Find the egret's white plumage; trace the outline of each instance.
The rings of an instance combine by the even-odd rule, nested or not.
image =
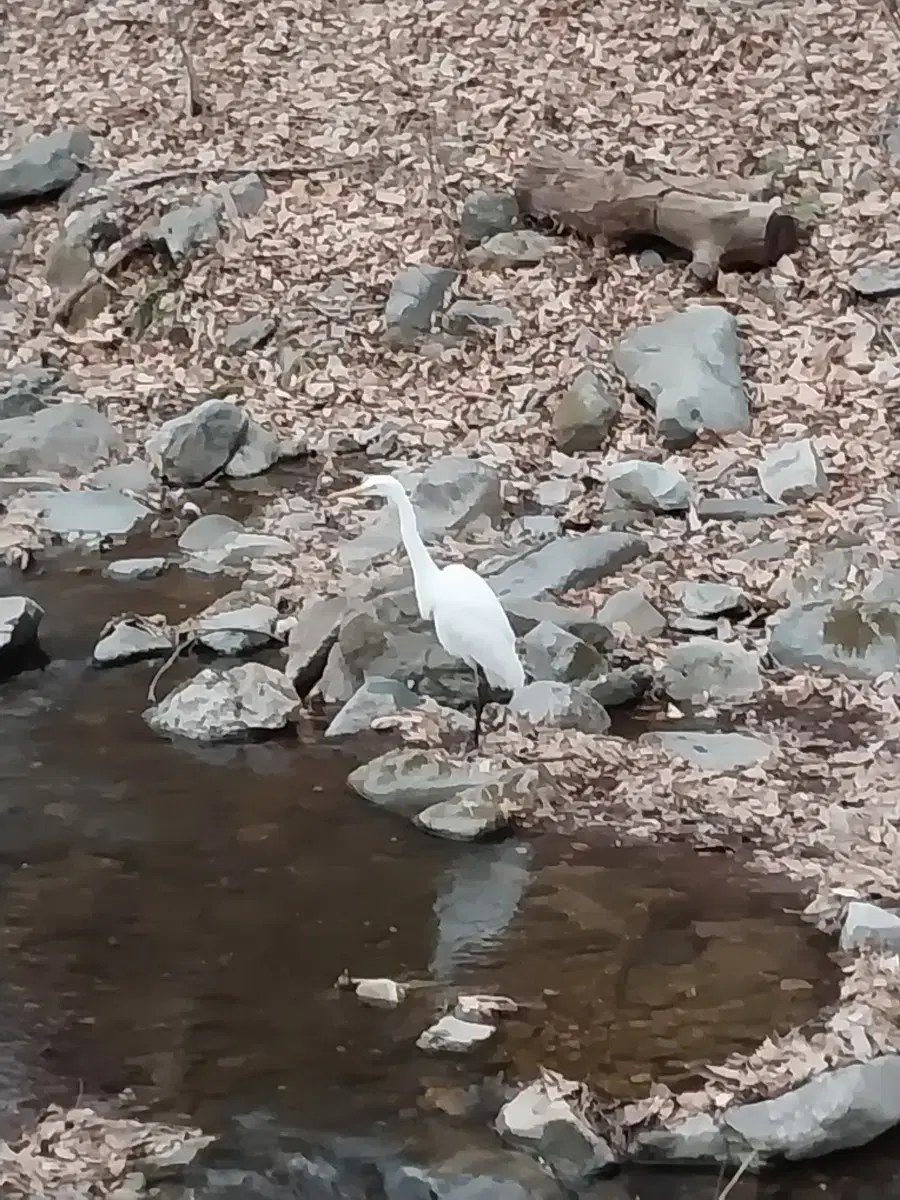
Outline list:
[[[525,683],[525,673],[515,648],[515,636],[503,607],[487,581],[463,564],[451,564],[440,569],[430,556],[419,533],[414,508],[402,484],[390,475],[367,476],[348,492],[381,495],[393,503],[398,513],[402,539],[411,563],[416,598],[421,617],[433,620],[438,641],[449,654],[460,659],[474,670],[478,679],[478,705],[476,709],[476,741],[484,699],[479,670],[493,687],[515,690]]]

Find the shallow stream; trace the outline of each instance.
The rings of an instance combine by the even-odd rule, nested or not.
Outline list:
[[[155,580],[127,585],[103,579],[101,558],[64,554],[21,576],[0,577],[0,591],[30,594],[46,608],[41,642],[49,661],[0,685],[0,933],[4,983],[0,999],[0,1102],[9,1123],[19,1105],[129,1092],[160,1114],[182,1113],[221,1139],[212,1175],[197,1174],[195,1196],[372,1196],[363,1164],[397,1148],[432,1163],[475,1144],[503,1171],[502,1152],[489,1129],[490,1102],[505,1082],[528,1081],[541,1064],[590,1082],[602,1095],[640,1096],[655,1078],[676,1087],[697,1085],[697,1068],[809,1017],[835,993],[828,943],[793,914],[803,903],[794,887],[750,874],[734,857],[696,855],[686,847],[622,849],[589,837],[552,834],[482,846],[444,844],[369,806],[344,788],[348,769],[373,745],[325,746],[313,722],[291,739],[222,749],[167,744],[140,719],[155,662],[95,671],[88,656],[104,621],[124,611],[190,616],[234,584],[172,570]],[[462,1058],[425,1056],[414,1042],[457,985],[510,995],[524,1006],[489,1050]],[[741,1180],[731,1197],[900,1196],[890,1148],[773,1181]],[[597,1184],[596,1197],[713,1197],[717,1180],[668,1172]],[[343,971],[421,982],[394,1012],[369,1009],[332,985]],[[166,675],[163,692],[195,667],[187,662]]]

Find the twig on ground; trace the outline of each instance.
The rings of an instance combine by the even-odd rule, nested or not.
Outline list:
[[[67,320],[78,301],[94,286],[107,280],[109,274],[123,264],[134,254],[149,244],[147,233],[143,229],[130,237],[125,238],[107,258],[101,267],[95,267],[88,271],[81,283],[58,302],[51,311],[47,319],[47,330]]]
[[[300,177],[369,163],[371,160],[365,157],[356,157],[309,163],[287,163],[273,164],[251,163],[240,165],[208,165],[200,167],[186,165],[167,169],[146,175],[115,181],[115,186],[120,190],[128,188],[137,189],[181,178],[197,178],[203,176],[240,176],[251,174],[266,176],[284,175],[290,177]]]
[[[198,79],[188,45],[191,24],[187,22],[184,29],[180,27],[178,18],[174,9],[170,7],[168,11],[168,21],[170,34],[178,49],[183,61],[184,69],[184,100],[185,116],[190,119],[198,116],[204,111]]]

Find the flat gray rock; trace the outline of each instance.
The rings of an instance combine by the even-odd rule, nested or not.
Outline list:
[[[679,757],[702,769],[717,772],[724,772],[749,768],[765,762],[775,754],[774,747],[762,739],[752,735],[730,732],[670,731],[644,735],[647,740],[656,743],[668,754]]]
[[[509,826],[509,818],[502,801],[502,794],[498,785],[479,786],[463,790],[454,799],[433,804],[416,815],[415,820],[420,827],[437,836],[453,841],[477,841],[503,830]]]
[[[666,619],[653,604],[649,601],[640,587],[636,586],[615,592],[607,598],[597,615],[597,620],[614,632],[619,626],[630,636],[654,638],[666,628]]]
[[[209,514],[200,517],[187,526],[178,538],[178,547],[183,551],[194,554],[220,549],[230,543],[235,536],[245,532],[244,526],[232,518],[225,515]]]
[[[586,692],[571,684],[541,680],[527,684],[513,693],[508,712],[532,725],[543,725],[560,729],[576,729],[582,732],[594,734],[604,734],[610,727],[610,719],[604,708]]]
[[[733,642],[723,642],[713,638],[696,637],[684,644],[672,647],[668,652],[662,674],[662,683],[667,695],[675,702],[686,701],[694,703],[717,702],[748,699],[762,688],[758,655]]]
[[[620,499],[641,508],[657,513],[675,513],[688,511],[692,493],[689,483],[682,473],[668,464],[641,460],[627,460],[606,469],[605,474],[608,488]]]
[[[195,204],[177,206],[161,217],[151,235],[154,241],[167,250],[173,261],[178,262],[194,251],[215,245],[222,233],[220,222],[224,206],[221,196],[205,194]]]
[[[44,610],[38,603],[28,597],[18,596],[0,597],[0,658],[32,648],[37,643],[39,627],[44,615]]]
[[[245,321],[229,324],[222,335],[222,344],[228,350],[234,353],[241,353],[255,348],[268,340],[275,331],[276,323],[272,318],[265,316],[254,316]]]
[[[192,679],[166,696],[161,702],[145,711],[145,720],[155,732],[174,737],[183,737],[207,742],[239,739],[261,733],[273,733],[286,728],[299,707],[298,694],[279,671],[259,663],[249,662],[224,670],[210,668],[200,672]]]
[[[417,338],[430,330],[432,319],[442,306],[447,292],[458,276],[458,272],[453,269],[423,264],[408,267],[401,271],[393,281],[384,311],[384,324],[388,340],[401,344]]]
[[[146,445],[146,455],[164,480],[178,486],[193,486],[202,484],[212,478],[225,467],[242,444],[247,433],[247,415],[231,401],[212,399],[201,403],[188,412],[165,423],[148,438]]]
[[[326,738],[351,735],[369,729],[374,719],[391,715],[403,709],[412,709],[421,705],[423,699],[399,681],[371,675],[346,703],[331,721],[325,732]]]
[[[125,443],[106,418],[88,404],[73,402],[53,405],[27,415],[0,421],[0,472],[14,474],[38,474],[49,470],[67,478],[91,471],[125,452]]]
[[[758,466],[760,485],[773,502],[788,504],[800,500],[808,500],[827,493],[829,489],[828,479],[812,439],[806,438],[783,443],[765,452]]]
[[[157,577],[164,571],[167,561],[165,557],[148,557],[115,560],[106,564],[103,572],[106,577],[117,581],[128,583]]]
[[[150,510],[137,500],[113,489],[94,491],[64,491],[47,494],[41,497],[42,516],[45,527],[50,533],[63,538],[122,536],[130,532],[141,520],[150,515]]]
[[[657,323],[637,327],[619,340],[614,351],[614,360],[633,389],[655,412],[657,429],[664,442],[674,448],[691,446],[701,428],[723,433],[750,430],[749,403],[741,372],[737,321],[726,308],[715,305],[694,305]]]
[[[0,157],[0,207],[9,207],[32,200],[58,195],[80,176],[83,162],[90,157],[93,146],[91,136],[83,130],[60,130],[49,135],[34,137],[19,149]]]
[[[824,600],[790,606],[777,617],[770,634],[769,650],[774,659],[784,666],[799,670],[816,668],[828,676],[871,680],[886,672],[891,673],[900,669],[900,606],[893,604],[872,604],[861,601]]]
[[[489,581],[498,596],[537,597],[544,593],[591,587],[629,563],[649,553],[647,543],[640,538],[627,533],[598,531],[579,536],[571,535],[553,540],[517,556],[499,569],[489,574]]]
[[[469,251],[469,260],[474,266],[485,267],[520,267],[537,265],[549,254],[560,248],[561,243],[559,239],[551,238],[532,230],[523,229],[494,234],[475,248]]]
[[[348,785],[360,795],[381,807],[413,816],[434,804],[451,800],[467,788],[502,778],[502,771],[482,772],[462,761],[453,761],[432,752],[413,749],[399,749],[391,751],[355,769],[348,778]]]
[[[265,648],[277,642],[276,627],[278,620],[278,611],[274,606],[262,603],[255,603],[203,614],[192,625],[198,644],[216,654],[234,656]]]
[[[102,633],[91,655],[94,666],[103,667],[149,658],[165,656],[171,653],[173,648],[173,636],[166,627],[154,625],[136,618],[125,617],[111,624],[110,628]]]
[[[746,612],[749,606],[746,596],[736,586],[703,581],[682,581],[675,584],[673,589],[685,613],[697,617],[715,617],[722,614],[737,614]]]
[[[548,621],[541,621],[521,639],[521,653],[526,672],[533,680],[549,680],[567,683],[577,682],[603,671],[604,661],[599,652],[575,635]]]
[[[900,294],[900,265],[885,263],[860,267],[850,276],[849,285],[859,295],[872,298],[886,298]]]
[[[566,454],[596,451],[605,445],[620,410],[621,402],[594,371],[585,368],[562,394],[555,408],[552,421],[553,434],[557,449]]]

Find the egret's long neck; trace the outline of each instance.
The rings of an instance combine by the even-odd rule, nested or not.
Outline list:
[[[414,508],[406,493],[396,496],[395,500],[399,517],[401,536],[409,558],[412,570],[416,595],[421,615],[426,618],[431,616],[439,570],[426,548],[419,532]]]

